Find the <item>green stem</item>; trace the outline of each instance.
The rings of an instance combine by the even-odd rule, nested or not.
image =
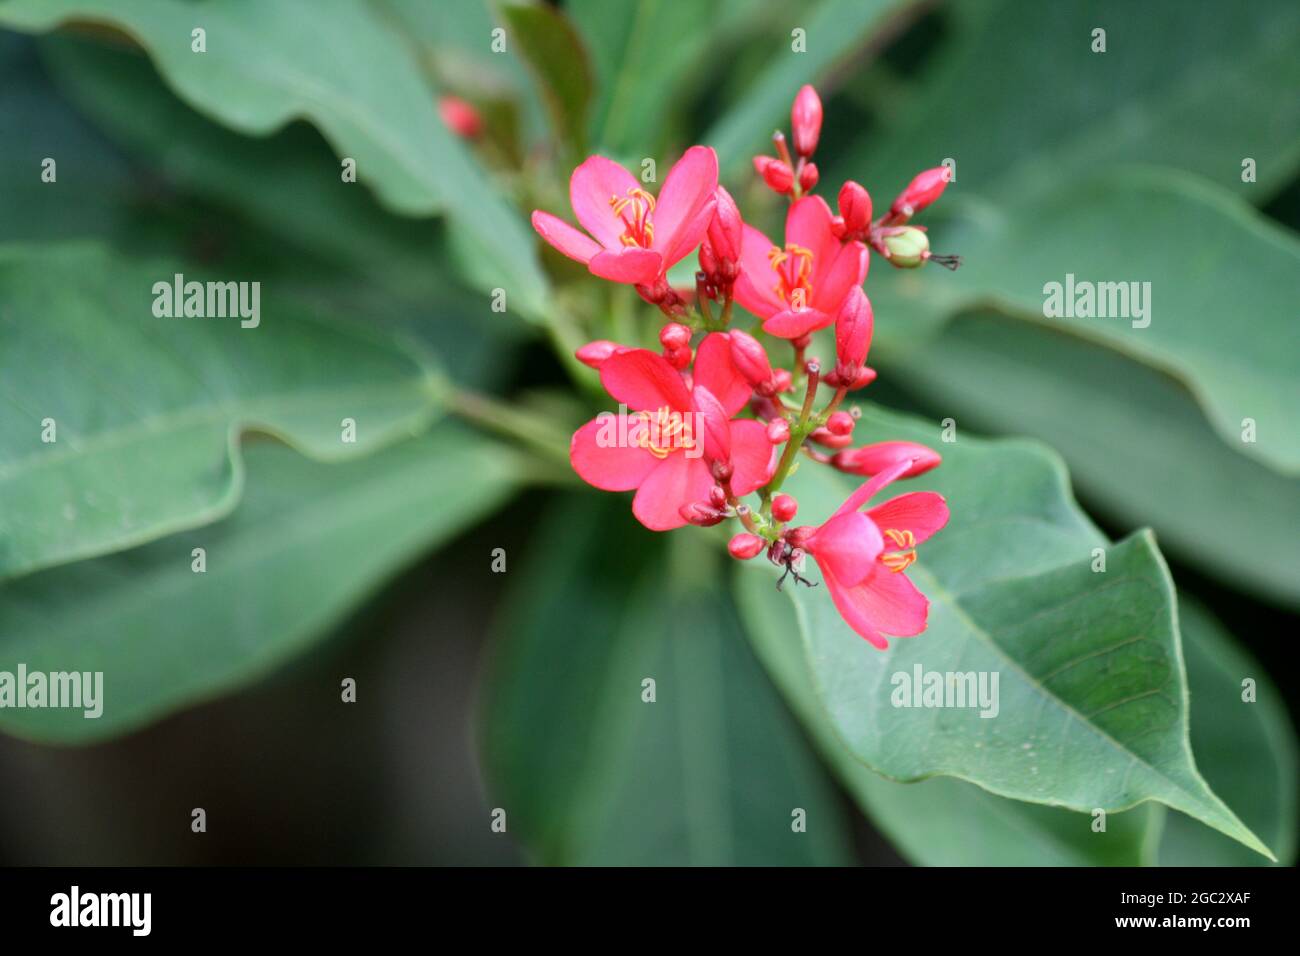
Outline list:
[[[549,461],[562,465],[566,473],[570,472],[568,442],[564,435],[556,430],[550,421],[488,396],[464,390],[456,390],[450,394],[448,403],[452,411],[469,421],[516,441],[536,451]]]

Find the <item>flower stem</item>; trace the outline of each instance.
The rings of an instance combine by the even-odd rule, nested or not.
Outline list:
[[[571,477],[567,438],[549,420],[524,411],[490,396],[459,389],[450,393],[448,403],[451,410],[463,418],[516,441],[539,453],[549,461],[562,465],[566,476]]]

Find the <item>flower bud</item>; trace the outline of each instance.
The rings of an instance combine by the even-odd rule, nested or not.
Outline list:
[[[819,180],[819,173],[816,164],[809,162],[802,167],[799,174],[799,181],[801,189],[806,192],[812,190],[816,185]]]
[[[686,369],[690,365],[692,358],[692,351],[689,347],[685,346],[677,349],[664,349],[663,356],[670,364],[675,369],[679,371]]]
[[[734,330],[728,334],[731,345],[732,360],[737,369],[753,387],[770,386],[773,375],[773,371],[763,346],[754,337],[743,331]]]
[[[845,411],[841,410],[835,412],[830,415],[826,423],[826,428],[833,434],[839,436],[850,435],[855,425],[855,421],[852,415]]]
[[[719,459],[713,461],[711,467],[711,472],[715,480],[721,483],[730,482],[734,470],[729,461]]]
[[[791,123],[794,146],[797,154],[803,157],[811,156],[817,147],[823,118],[823,108],[819,97],[812,85],[805,85],[798,92],[793,103],[791,115]]]
[[[779,194],[789,194],[793,183],[793,172],[787,164],[769,156],[755,156],[754,161],[755,169],[769,187]]]
[[[844,448],[852,442],[852,434],[837,435],[824,426],[816,429],[809,436],[810,440],[827,448],[838,449]]]
[[[929,256],[929,241],[925,232],[913,226],[903,226],[882,238],[889,263],[897,268],[916,268],[923,264]]]
[[[666,350],[675,350],[685,347],[690,343],[691,335],[690,329],[679,323],[669,323],[663,326],[659,334],[659,341]]]
[[[772,516],[778,521],[783,523],[792,520],[796,515],[798,508],[797,502],[791,495],[779,494],[772,499]]]
[[[941,455],[926,446],[906,441],[885,441],[845,451],[841,451],[834,455],[831,462],[834,467],[843,472],[869,477],[873,476],[904,460],[909,460],[913,463],[900,477],[904,478],[916,476],[932,469],[941,463]]]
[[[716,201],[714,212],[707,229],[707,236],[714,256],[719,267],[726,263],[736,264],[740,258],[743,236],[743,222],[737,205],[726,189],[720,186],[716,189]]]
[[[869,228],[872,214],[872,203],[868,191],[855,181],[846,181],[840,189],[838,199],[839,212],[843,222],[846,235],[863,233]]]
[[[788,421],[783,418],[774,418],[767,424],[766,434],[769,442],[775,445],[783,444],[790,439],[790,427]]]
[[[837,361],[836,374],[840,380],[847,383],[854,380],[868,353],[872,338],[874,322],[873,310],[870,301],[860,287],[853,287],[846,297],[836,317],[835,330]]]
[[[767,546],[767,542],[760,536],[748,533],[740,533],[731,538],[728,545],[728,551],[735,558],[739,560],[748,560],[758,555]]]
[[[466,139],[475,139],[481,134],[483,125],[480,114],[468,101],[455,96],[448,95],[438,98],[438,109],[441,120],[447,127],[459,136]]]
[[[843,217],[838,215],[832,217],[829,228],[832,234],[838,239],[844,239],[847,233],[847,229]]]
[[[877,373],[874,369],[864,366],[858,373],[856,378],[849,387],[849,391],[855,391],[865,387],[873,382],[877,377]]]
[[[625,347],[609,340],[597,340],[588,343],[576,350],[575,357],[584,364],[594,369],[599,369],[608,358]]]
[[[684,505],[679,508],[679,515],[690,524],[702,527],[710,527],[720,523],[728,517],[725,512],[703,502],[696,502]]]
[[[727,492],[719,485],[715,485],[710,489],[709,498],[709,504],[718,509],[722,509],[726,507],[727,503]]]
[[[890,212],[891,218],[898,222],[905,222],[939,198],[951,178],[951,169],[946,166],[939,166],[919,173],[892,204]]]
[[[783,368],[779,368],[773,371],[773,387],[776,393],[788,392],[793,389],[793,381],[791,372]]]

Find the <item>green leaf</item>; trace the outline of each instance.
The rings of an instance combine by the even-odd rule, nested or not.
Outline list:
[[[501,269],[501,286],[523,313],[535,318],[544,314],[546,283],[537,260],[534,237],[485,176],[478,162],[439,121],[433,92],[425,83],[413,52],[373,9],[357,0],[340,0],[323,8],[306,0],[264,4],[227,0],[204,4],[200,15],[192,4],[169,0],[144,0],[127,6],[104,0],[9,0],[0,7],[0,25],[42,33],[69,21],[105,24],[125,32],[146,48],[160,72],[188,104],[241,133],[265,137],[299,117],[317,126],[339,156],[356,160],[358,181],[367,183],[389,208],[412,217],[446,212]],[[206,53],[191,51],[191,31],[201,26],[206,32]],[[336,188],[349,189],[335,166]]]
[[[915,639],[893,641],[887,653],[874,650],[844,624],[823,589],[772,589],[774,575],[755,570],[741,586],[749,612],[769,615],[789,639],[801,636],[818,693],[838,734],[861,761],[892,778],[905,782],[942,774],[968,780],[995,794],[1087,812],[1124,810],[1151,799],[1183,811],[1266,855],[1268,850],[1209,789],[1196,770],[1188,742],[1186,689],[1171,581],[1149,533],[1110,547],[1071,501],[1060,463],[1035,444],[986,443],[964,436],[944,446],[942,467],[907,484],[945,494],[953,515],[947,527],[921,548],[921,562],[907,573],[931,601],[928,631]],[[981,718],[979,708],[920,708],[896,706],[895,674],[912,675],[919,666],[923,671],[984,674],[999,681],[997,717]],[[854,487],[844,477],[823,468],[807,468],[792,489],[808,519],[829,515]],[[858,425],[859,442],[895,438],[933,442],[935,428],[872,411]],[[1104,574],[1092,571],[1099,547],[1107,559]]]
[[[741,637],[724,588],[710,589],[718,556],[687,534],[670,543],[689,550],[667,561],[663,544],[634,524],[624,503],[585,497],[566,500],[536,531],[537,548],[525,566],[510,571],[513,580],[488,677],[481,734],[492,799],[540,862],[553,864],[760,865],[844,864],[850,839],[834,791]],[[792,832],[795,809],[806,811],[807,832]],[[655,702],[643,702],[643,680],[654,680]]]
[[[966,263],[954,274],[918,276],[916,282],[867,286],[883,315],[908,315],[909,306],[923,313],[918,334],[930,330],[955,309],[991,301],[1018,316],[1105,345],[1177,378],[1196,396],[1215,429],[1233,449],[1289,473],[1300,471],[1300,429],[1295,427],[1293,411],[1300,403],[1300,350],[1281,347],[1292,323],[1294,277],[1300,267],[1300,242],[1241,203],[1186,176],[1151,170],[1126,170],[1075,182],[1050,194],[996,208],[970,208],[959,223],[935,231],[935,247],[963,254]],[[1144,318],[1129,299],[1133,318],[1045,317],[1051,282],[1061,285],[1061,300],[1068,300],[1067,275],[1076,283],[1118,283],[1127,299],[1130,283],[1150,283],[1142,293]],[[1255,421],[1256,442],[1242,441],[1244,419]],[[1107,306],[1111,313],[1124,302],[1118,297]],[[885,336],[881,346],[898,345]]]
[[[766,601],[744,601],[739,602],[751,642],[767,670],[813,738],[821,754],[872,821],[912,863],[931,866],[1026,866],[1143,865],[1151,861],[1164,809],[1151,803],[1107,818],[1105,832],[1093,832],[1093,816],[996,796],[973,784],[950,777],[935,777],[909,784],[896,783],[872,771],[843,743],[817,698],[801,646],[766,611]],[[744,595],[744,582],[757,576],[738,566],[735,577]]]
[[[949,4],[951,41],[938,47],[925,63],[918,91],[902,104],[884,103],[883,124],[864,133],[822,176],[827,183],[856,178],[884,203],[918,171],[952,157],[957,163],[957,189],[989,196],[1023,192],[1047,183],[1069,183],[1108,164],[1140,162],[1172,166],[1204,176],[1260,206],[1287,186],[1300,162],[1300,99],[1280,93],[1300,87],[1300,7],[1286,0],[1241,5],[1228,16],[1214,5],[1189,5],[1178,0],[1150,0],[1139,5],[1115,0],[1100,4],[1023,3],[1010,0]],[[1242,183],[1243,159],[1257,160],[1257,182]],[[1093,30],[1106,29],[1106,53],[1092,53]]]
[[[236,513],[216,525],[161,540],[136,550],[35,575],[0,588],[0,670],[103,672],[103,714],[95,720],[69,709],[0,709],[0,728],[35,740],[83,743],[116,735],[256,679],[325,635],[331,625],[422,552],[457,533],[501,503],[524,475],[522,465],[502,448],[458,427],[443,425],[427,435],[371,457],[339,465],[316,465],[280,444],[262,443],[247,450],[251,486]],[[206,549],[206,573],[192,572],[193,548]]]
[[[804,84],[817,82],[836,65],[864,44],[871,34],[908,3],[897,0],[821,0],[809,14],[803,10],[782,20],[783,30],[780,47],[760,76],[747,86],[743,95],[703,138],[717,150],[724,173],[736,174],[746,166],[754,154],[768,151],[772,129],[787,127],[794,95]],[[793,51],[791,31],[796,28],[805,30],[806,51]]]
[[[514,43],[536,76],[558,141],[568,146],[570,155],[579,161],[584,156],[588,109],[591,98],[593,81],[586,51],[580,37],[566,16],[548,6],[510,2],[501,5],[500,14],[508,29],[508,41]]]
[[[1296,854],[1298,756],[1296,739],[1281,692],[1268,680],[1261,666],[1240,648],[1207,611],[1182,592],[1179,602],[1179,617],[1184,640],[1191,705],[1191,739],[1205,777],[1252,829],[1274,848],[1281,864],[1293,864]],[[1264,862],[1239,844],[1179,813],[1169,816],[1158,856],[1162,865],[1196,866],[1217,865],[1231,866],[1256,865]],[[1243,680],[1255,682],[1255,701],[1243,701]]]
[[[132,546],[180,529],[201,525],[227,514],[239,500],[244,480],[238,440],[249,430],[274,433],[312,457],[333,460],[362,454],[424,429],[439,410],[442,386],[431,370],[399,340],[361,327],[328,323],[270,291],[260,300],[258,327],[242,327],[242,318],[155,317],[155,283],[172,284],[180,268],[169,262],[137,262],[112,255],[94,244],[0,246],[0,494],[0,578]],[[344,441],[344,418],[355,421],[355,442]],[[256,276],[221,276],[220,281],[257,281]],[[185,282],[212,278],[190,271]]]
[[[1300,605],[1300,564],[1293,530],[1300,525],[1300,480],[1280,475],[1229,448],[1215,435],[1186,390],[1167,376],[1099,345],[989,312],[958,316],[928,345],[888,365],[886,373],[939,417],[953,416],[963,425],[1039,438],[1063,454],[1078,488],[1091,501],[1101,502],[1108,517],[1125,527],[1153,526],[1164,550],[1246,590]]]

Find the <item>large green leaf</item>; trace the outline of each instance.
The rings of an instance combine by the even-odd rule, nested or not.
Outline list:
[[[905,782],[942,774],[965,779],[999,795],[1081,811],[1122,810],[1152,799],[1175,807],[1267,855],[1267,849],[1211,791],[1196,771],[1188,741],[1186,689],[1172,584],[1149,533],[1110,546],[1071,502],[1060,463],[1035,444],[991,443],[961,436],[943,447],[944,465],[910,485],[945,493],[953,515],[948,527],[922,547],[922,561],[907,573],[931,600],[929,630],[917,639],[894,641],[887,652],[876,652],[843,623],[823,589],[772,589],[773,576],[757,568],[741,584],[747,612],[768,615],[776,624],[751,638],[803,640],[817,692],[839,736],[859,759],[890,777]],[[1001,691],[997,717],[982,718],[977,708],[912,708],[891,706],[893,676],[919,667],[926,671],[997,675]],[[853,484],[828,469],[805,467],[793,487],[807,521],[824,519],[850,491]],[[860,441],[900,438],[933,442],[936,427],[871,411],[858,427]],[[1093,572],[1096,548],[1105,548],[1105,572]]]
[[[507,25],[511,37],[537,78],[543,100],[551,117],[556,139],[568,147],[570,158],[580,162],[584,155],[588,108],[591,100],[593,81],[586,51],[581,39],[566,16],[544,4],[508,2],[500,5],[500,16]]]
[[[447,212],[479,250],[489,255],[514,308],[535,317],[543,314],[546,283],[537,261],[534,237],[483,173],[480,165],[442,124],[415,55],[379,12],[358,0],[339,0],[324,7],[302,0],[268,4],[242,0],[218,0],[199,7],[176,0],[141,0],[128,6],[103,0],[8,0],[0,6],[0,24],[27,31],[46,31],[70,21],[106,24],[128,34],[146,48],[161,73],[184,100],[198,110],[243,133],[265,137],[300,116],[315,124],[340,156],[356,160],[358,181],[367,183],[387,206],[408,216]],[[191,30],[206,30],[206,53],[191,51]],[[336,188],[348,189],[336,165]]]
[[[1300,6],[1285,0],[1238,5],[1228,16],[1218,5],[1155,0],[1137,4],[1121,0],[1084,4],[980,0],[950,4],[950,39],[927,60],[918,89],[901,107],[881,110],[885,125],[872,128],[835,163],[829,183],[851,177],[882,193],[877,202],[892,196],[917,171],[952,157],[957,163],[956,191],[1003,196],[1050,182],[1068,182],[1112,162],[1142,162],[1173,166],[1202,175],[1259,205],[1286,187],[1300,162],[1300,100],[1288,94],[1300,84]],[[1242,183],[1242,161],[1256,159],[1258,182]],[[1106,53],[1092,53],[1093,30],[1106,29]]]
[[[935,866],[1027,866],[1142,865],[1152,861],[1164,808],[1150,804],[1107,817],[1105,832],[1095,832],[1093,816],[999,797],[963,780],[941,776],[907,784],[893,782],[867,768],[842,741],[818,700],[804,656],[803,646],[765,613],[765,602],[742,602],[743,615],[759,657],[815,741],[820,752],[875,825],[887,835],[899,851],[915,864]],[[746,569],[737,569],[738,580],[755,577]]]
[[[1258,662],[1249,657],[1206,610],[1181,592],[1178,612],[1184,641],[1191,706],[1191,739],[1206,780],[1275,851],[1281,864],[1294,864],[1297,838],[1297,781],[1300,777],[1296,738],[1281,691],[1268,679]],[[1264,861],[1237,843],[1179,813],[1170,815],[1159,852],[1160,864],[1191,866],[1222,865],[1230,866],[1257,865]],[[1243,680],[1254,681],[1256,700],[1243,700]]]
[[[790,8],[786,17],[781,20],[780,48],[757,79],[746,87],[742,96],[705,136],[703,141],[717,150],[724,172],[735,174],[744,168],[754,154],[768,152],[773,128],[786,128],[793,97],[802,85],[816,82],[866,41],[872,32],[900,9],[908,5],[906,0],[822,0],[810,10]],[[791,31],[803,28],[806,48],[799,52],[793,51]]]
[[[330,625],[428,547],[450,537],[500,503],[522,476],[523,468],[506,450],[462,429],[446,425],[376,456],[338,465],[315,464],[280,444],[260,443],[248,451],[251,486],[237,511],[223,522],[127,552],[42,573],[0,586],[0,671],[15,673],[20,663],[33,672],[103,672],[103,714],[94,720],[73,709],[0,709],[0,728],[37,740],[82,743],[114,735],[257,678],[326,633]],[[191,554],[194,548],[206,549],[206,572],[194,573]]]
[[[401,340],[353,325],[330,324],[269,290],[261,300],[259,325],[244,329],[241,318],[156,318],[154,283],[172,283],[180,267],[168,262],[139,262],[111,255],[95,244],[70,244],[0,246],[0,511],[0,578],[119,549],[219,518],[234,508],[244,486],[239,436],[249,429],[277,434],[314,458],[338,459],[361,454],[425,428],[437,412],[443,388],[429,367]],[[257,281],[256,276],[220,276],[221,281]],[[355,422],[355,436],[344,434],[344,419]],[[186,281],[214,278],[190,271]]]
[[[1300,604],[1300,554],[1294,530],[1300,526],[1300,480],[1283,476],[1228,447],[1215,435],[1189,395],[1174,379],[1106,348],[1048,329],[990,313],[959,316],[923,348],[885,366],[885,373],[940,418],[951,416],[966,426],[1036,437],[1054,446],[1066,459],[1078,488],[1124,527],[1153,526],[1165,550],[1244,589]]]
[[[663,544],[634,524],[624,502],[598,501],[589,495],[563,503],[536,531],[537,551],[509,574],[516,576],[499,631],[486,692],[482,740],[493,803],[505,810],[508,824],[544,863],[615,865],[640,864],[766,865],[837,864],[850,861],[843,810],[806,743],[744,643],[724,588],[710,589],[718,556],[691,536],[677,535],[672,543],[691,550],[668,557]],[[655,680],[655,702],[643,702],[643,679]],[[806,833],[792,830],[796,808],[806,812]]]

